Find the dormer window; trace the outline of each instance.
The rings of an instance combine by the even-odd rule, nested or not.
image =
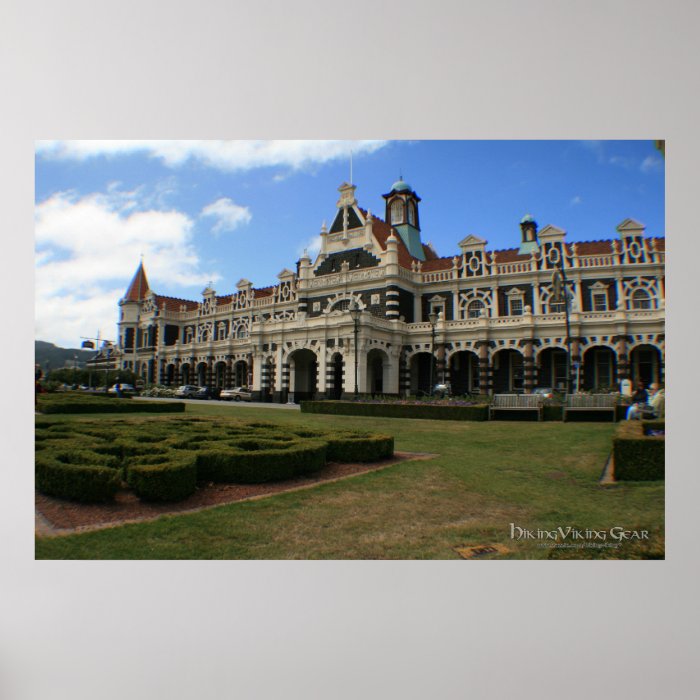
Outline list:
[[[401,199],[395,199],[391,206],[391,224],[399,224],[403,223],[403,214],[404,204]]]
[[[523,315],[524,305],[524,292],[516,288],[509,291],[506,294],[508,309],[508,316],[518,316]]]

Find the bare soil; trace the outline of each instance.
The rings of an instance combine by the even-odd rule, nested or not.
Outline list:
[[[152,503],[141,501],[132,491],[125,489],[118,491],[113,502],[98,504],[83,504],[59,499],[36,493],[36,533],[40,536],[59,535],[154,519],[162,515],[190,512],[244,500],[259,498],[283,492],[313,487],[320,483],[334,481],[360,474],[379,470],[407,460],[429,459],[437,455],[422,453],[408,453],[396,452],[392,458],[370,463],[329,463],[321,470],[313,475],[296,477],[288,480],[263,484],[233,484],[199,483],[194,494],[182,501],[175,503]]]

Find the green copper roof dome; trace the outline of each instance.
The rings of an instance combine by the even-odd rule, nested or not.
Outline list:
[[[534,217],[530,214],[526,214],[521,220],[520,224],[530,223],[534,223],[535,221]]]
[[[412,187],[406,182],[401,178],[392,185],[392,191],[397,191],[399,192],[404,191],[412,191]]]

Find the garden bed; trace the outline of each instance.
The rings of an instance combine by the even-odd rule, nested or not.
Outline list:
[[[616,481],[627,480],[640,481],[665,480],[665,421],[623,421],[616,430],[613,440],[613,447],[614,477]]]
[[[193,494],[186,499],[177,503],[151,503],[142,501],[130,490],[120,489],[111,503],[81,504],[50,497],[36,492],[36,509],[39,516],[38,535],[57,535],[153,519],[168,514],[179,514],[310,487],[325,482],[329,482],[385,468],[409,460],[430,459],[436,455],[417,453],[397,453],[391,458],[371,463],[330,463],[313,475],[296,477],[278,482],[262,484],[232,484],[200,483]]]

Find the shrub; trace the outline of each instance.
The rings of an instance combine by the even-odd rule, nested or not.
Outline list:
[[[246,483],[260,483],[288,479],[298,475],[311,473],[320,470],[326,463],[326,442],[308,440],[269,447],[262,441],[241,441],[237,447],[226,450],[210,450],[198,452],[196,457],[197,475],[200,480],[223,482]]]
[[[170,455],[155,455],[150,458],[146,457],[135,458],[137,461],[129,463],[127,470],[127,483],[141,499],[148,501],[162,501],[169,502],[182,500],[193,494],[196,488],[197,472],[193,455],[184,455],[179,459],[175,459]]]
[[[488,409],[487,405],[458,406],[427,404],[373,403],[343,401],[301,401],[301,411],[307,413],[318,413],[342,415],[425,419],[448,420],[462,420],[483,421],[488,420]]]
[[[613,451],[615,480],[633,480],[637,481],[654,480],[661,480],[665,478],[665,441],[664,436],[653,436],[645,434],[655,426],[655,430],[662,430],[664,425],[663,421],[624,421],[618,426],[613,441]]]
[[[83,502],[100,502],[111,500],[121,484],[121,473],[113,458],[87,451],[75,451],[57,452],[52,455],[42,452],[37,455],[35,465],[36,486],[43,494]]]

